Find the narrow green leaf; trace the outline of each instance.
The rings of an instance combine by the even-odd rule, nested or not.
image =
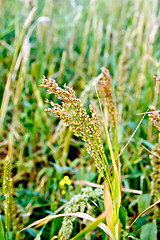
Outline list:
[[[30,228],[26,229],[26,230],[29,234],[35,238],[37,235],[37,231],[36,230],[32,228]]]
[[[4,227],[2,222],[1,215],[0,216],[0,238],[1,240],[5,240]]]
[[[114,175],[113,184],[113,188],[114,200],[113,198],[114,204],[114,219],[115,223],[114,223],[115,225],[118,221],[119,219],[119,210],[121,202],[121,193],[119,180],[118,176],[118,172],[115,168],[114,170]]]

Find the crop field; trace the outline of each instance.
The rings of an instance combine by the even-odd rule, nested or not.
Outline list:
[[[160,0],[154,0],[96,0],[15,0],[0,0],[0,181],[0,240],[55,240],[79,239],[90,240],[155,240],[160,239],[160,87]]]

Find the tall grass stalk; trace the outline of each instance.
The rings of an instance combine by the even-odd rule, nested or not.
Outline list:
[[[10,87],[12,79],[14,73],[15,65],[17,61],[17,59],[21,45],[21,44],[26,32],[26,30],[30,24],[32,20],[36,10],[34,7],[28,16],[25,22],[22,30],[18,40],[12,61],[12,62],[8,76],[7,81],[5,88],[5,90],[3,96],[0,112],[0,136],[3,132],[3,124],[5,117],[10,96]]]
[[[101,175],[105,180],[104,198],[106,211],[107,213],[106,217],[106,221],[110,229],[114,235],[115,239],[119,239],[119,227],[120,229],[119,220],[119,209],[121,201],[120,181],[119,176],[117,165],[115,161],[115,156],[110,138],[109,133],[104,120],[103,113],[101,105],[100,104],[103,122],[112,162],[114,170],[112,176],[111,176],[109,168],[108,160],[104,152],[101,136],[101,127],[94,107],[90,104],[91,117],[89,117],[82,105],[80,100],[76,98],[75,93],[72,88],[67,87],[66,85],[64,86],[65,90],[59,87],[55,80],[43,78],[42,86],[48,88],[49,95],[53,93],[62,101],[62,105],[51,102],[50,103],[52,107],[46,110],[52,112],[55,114],[65,122],[73,131],[76,136],[81,136],[83,140],[86,144],[87,151],[94,159],[98,170]],[[106,77],[106,70],[103,69],[104,81]],[[107,97],[107,101],[111,101],[111,97],[110,93]],[[110,88],[105,90],[110,92]]]

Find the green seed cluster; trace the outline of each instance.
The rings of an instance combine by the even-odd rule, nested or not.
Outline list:
[[[102,132],[101,127],[95,108],[90,104],[91,117],[87,114],[86,110],[81,103],[80,99],[77,98],[73,89],[64,85],[64,89],[58,86],[55,80],[51,78],[47,79],[43,77],[41,86],[49,88],[48,89],[49,94],[55,94],[56,97],[62,101],[61,105],[48,100],[46,102],[51,104],[52,108],[45,109],[55,114],[66,123],[67,126],[69,126],[77,137],[81,137],[85,144],[88,153],[92,156],[95,161],[97,168],[102,177],[106,178],[106,173],[109,173],[109,169],[107,160],[105,154],[102,140],[101,135]]]
[[[72,213],[80,211],[80,212],[84,212],[87,206],[87,203],[89,200],[90,199],[94,201],[97,201],[97,199],[103,199],[103,190],[101,189],[97,189],[93,190],[91,187],[81,188],[81,193],[78,194],[72,197],[70,201],[67,204],[64,211],[66,213]],[[62,240],[62,239],[64,240],[69,239],[72,233],[73,227],[73,222],[75,221],[76,217],[74,216],[64,217],[61,229],[59,235],[59,239]]]
[[[11,213],[12,209],[12,196],[13,194],[12,189],[13,191],[12,186],[11,169],[11,161],[8,155],[5,159],[4,166],[3,180],[2,191],[5,198],[4,204],[5,220],[5,227],[8,234],[10,230]]]
[[[11,185],[11,161],[9,157],[7,156],[5,160],[4,167],[3,182],[3,194],[5,197],[10,195]]]

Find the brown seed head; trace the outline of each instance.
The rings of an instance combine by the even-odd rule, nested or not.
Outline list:
[[[104,97],[103,101],[106,105],[108,110],[109,115],[109,119],[112,124],[112,126],[115,126],[115,109],[114,100],[112,96],[111,87],[111,77],[108,69],[107,69],[103,67],[101,69],[103,75],[103,79],[101,80],[99,86],[98,84],[100,91]]]
[[[160,115],[159,111],[157,111],[155,106],[151,105],[150,104],[149,109],[153,112],[150,114],[148,114],[154,126],[160,131]]]
[[[58,86],[55,80],[51,78],[47,79],[43,77],[41,86],[48,88],[49,94],[54,93],[57,98],[61,100],[61,105],[48,100],[46,102],[51,104],[52,108],[45,109],[55,114],[66,123],[67,126],[69,126],[77,137],[81,137],[85,144],[88,153],[92,156],[95,161],[98,170],[102,177],[106,177],[106,171],[109,172],[108,163],[105,154],[101,137],[101,133],[102,133],[100,124],[96,110],[93,105],[90,105],[91,117],[87,114],[86,110],[81,103],[80,99],[77,98],[73,89],[64,85],[65,90]]]

